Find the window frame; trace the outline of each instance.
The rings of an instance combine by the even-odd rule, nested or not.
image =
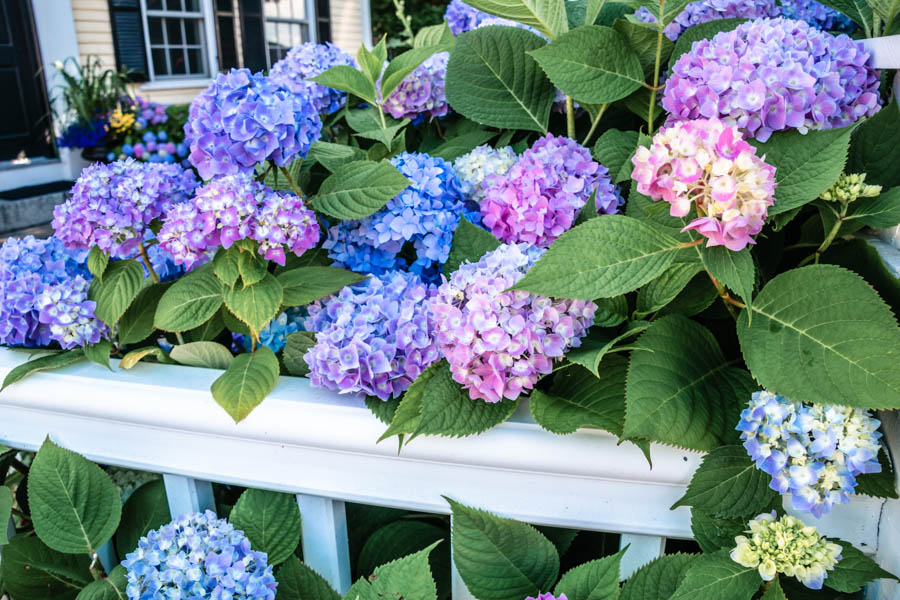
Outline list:
[[[302,26],[305,25],[309,36],[309,39],[300,43],[318,43],[318,12],[316,9],[316,0],[305,0],[305,18],[301,19],[277,17],[271,18],[266,15],[265,9],[265,5],[268,0],[262,0],[263,8],[262,14],[263,36],[264,41],[266,62],[269,69],[273,66],[270,49],[268,36],[266,34],[266,24],[271,23],[277,24],[281,23],[301,25],[301,41],[302,39]]]
[[[218,45],[213,0],[199,0],[199,18],[198,12],[190,11],[174,11],[166,9],[148,9],[147,4],[148,0],[140,0],[140,6],[143,25],[144,42],[150,86],[157,84],[162,86],[183,87],[188,84],[207,82],[214,78],[219,71],[218,64]],[[190,18],[199,20],[201,41],[200,47],[204,57],[204,73],[166,74],[156,74],[150,37],[149,17],[172,18]],[[165,44],[166,60],[169,61],[169,44]],[[182,36],[186,34],[182,21]],[[171,46],[176,48],[180,46]]]

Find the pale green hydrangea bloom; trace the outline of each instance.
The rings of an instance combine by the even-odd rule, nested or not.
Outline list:
[[[866,174],[855,174],[841,174],[836,182],[827,190],[821,194],[820,198],[827,201],[839,202],[845,205],[855,201],[860,198],[875,197],[881,193],[882,187],[878,185],[873,185],[865,184]]]
[[[479,203],[484,197],[483,183],[488,176],[495,175],[504,175],[517,160],[517,156],[511,147],[507,146],[499,149],[492,148],[488,145],[483,145],[456,159],[453,166],[461,185],[461,189],[468,199]]]

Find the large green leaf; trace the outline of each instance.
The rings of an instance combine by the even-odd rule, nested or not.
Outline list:
[[[622,131],[615,129],[610,129],[602,134],[592,149],[593,157],[609,170],[609,174],[615,184],[630,179],[633,168],[631,159],[638,145],[639,135],[636,131]]]
[[[340,596],[327,582],[323,577],[302,562],[295,556],[290,556],[275,572],[275,576],[278,583],[277,593],[278,600],[340,600]]]
[[[242,421],[265,397],[273,389],[279,374],[279,364],[275,355],[268,347],[260,346],[255,352],[237,355],[228,368],[212,385],[211,390],[214,398],[236,422]]]
[[[92,246],[87,257],[87,267],[89,271],[94,277],[96,279],[101,280],[109,263],[109,255],[98,246]]]
[[[544,296],[587,300],[615,296],[634,290],[660,275],[673,261],[680,244],[677,240],[636,219],[621,215],[605,215],[600,218],[590,219],[561,235],[525,276],[513,287]]]
[[[755,279],[755,266],[748,247],[738,253],[721,246],[715,246],[710,248],[704,247],[700,249],[703,263],[710,275],[736,293],[744,300],[745,304],[751,305],[752,295]]]
[[[587,369],[597,377],[600,377],[599,367],[602,360],[607,354],[611,352],[618,343],[639,334],[649,326],[649,321],[632,321],[619,333],[593,332],[581,340],[581,346],[569,351],[565,357],[570,361],[580,365]]]
[[[254,550],[265,552],[268,556],[268,565],[279,565],[292,556],[300,541],[301,525],[301,517],[295,496],[291,494],[249,488],[243,492],[229,515],[229,520],[235,527],[244,531]]]
[[[694,508],[691,512],[691,528],[693,536],[704,552],[711,553],[726,548],[730,550],[735,547],[735,537],[744,533],[747,528],[747,519],[713,517],[701,510]]]
[[[758,570],[741,566],[730,558],[728,549],[711,554],[704,554],[693,561],[682,582],[672,596],[670,600],[721,600],[725,598],[732,600],[750,600],[762,583]]]
[[[436,544],[432,545],[416,553],[396,560],[377,568],[372,576],[357,581],[345,597],[346,600],[372,600],[402,598],[429,600],[437,600],[436,586],[429,565],[429,554],[434,548]]]
[[[380,112],[377,108],[372,106],[365,108],[347,109],[345,113],[347,123],[354,132],[356,136],[375,140],[387,147],[391,146],[394,139],[401,130],[409,123],[409,119],[398,121]]]
[[[621,34],[609,27],[597,26],[585,26],[572,30],[550,43],[530,52],[554,85],[579,102],[599,104],[613,102],[629,95],[644,83],[644,77],[640,61]]]
[[[361,160],[365,160],[366,155],[365,151],[357,147],[327,142],[317,141],[312,144],[307,157],[317,161],[330,171],[333,172],[343,165]]]
[[[446,97],[452,108],[464,116],[481,124],[502,128],[545,132],[555,92],[553,87],[534,59],[526,53],[546,44],[539,36],[521,29],[508,27],[486,27],[464,33],[459,37],[449,59],[446,76]]]
[[[625,435],[703,451],[737,440],[734,428],[734,418],[756,388],[748,372],[732,366],[725,358],[712,334],[704,327],[680,315],[670,315],[653,322],[637,341],[642,351],[633,352],[630,360],[626,393]]]
[[[176,281],[160,298],[156,311],[154,322],[155,327],[167,331],[184,331],[198,327],[210,319],[223,304],[223,284],[209,268],[193,272]]]
[[[760,155],[765,155],[766,162],[776,167],[776,177],[775,204],[767,210],[770,216],[786,212],[814,200],[834,183],[842,172],[847,159],[850,137],[855,125],[842,128],[810,131],[805,135],[793,130],[774,133],[766,143],[754,142]]]
[[[564,594],[567,600],[613,600],[619,596],[620,565],[622,557],[626,550],[624,549],[615,554],[577,566],[564,574],[555,588],[554,593],[557,597]]]
[[[128,584],[127,577],[127,570],[121,565],[116,565],[108,576],[92,582],[81,591],[76,598],[76,600],[127,600],[127,595],[126,589]]]
[[[299,331],[289,334],[287,337],[285,346],[282,353],[282,358],[285,367],[291,375],[301,377],[306,376],[310,371],[309,367],[304,358],[305,354],[316,344],[316,334],[312,332]]]
[[[171,521],[171,517],[165,487],[163,480],[159,479],[144,484],[134,491],[125,503],[122,513],[121,523],[115,535],[116,547],[123,557],[137,548],[140,538],[146,535],[149,531],[157,529]]]
[[[489,232],[471,223],[464,217],[460,217],[460,221],[453,235],[452,243],[448,258],[444,268],[444,273],[452,273],[465,261],[476,262],[487,253],[497,248],[502,243]]]
[[[894,23],[895,23],[900,12],[900,0],[868,0],[869,5],[873,8],[875,12],[885,23],[887,29]]]
[[[677,262],[666,269],[660,276],[646,284],[638,290],[634,317],[638,319],[645,318],[666,306],[676,298],[686,287],[698,272],[702,272],[702,266],[696,262]]]
[[[33,373],[43,370],[58,369],[75,363],[85,358],[84,351],[80,349],[65,351],[32,359],[24,363],[18,365],[8,372],[0,389],[1,391],[10,385]]]
[[[374,82],[360,71],[349,65],[338,65],[331,68],[310,79],[324,86],[348,92],[364,100],[372,105],[376,104],[376,88]]]
[[[472,0],[466,4],[493,15],[531,26],[552,39],[557,35],[565,33],[568,29],[568,25],[564,0]]]
[[[449,531],[434,524],[417,519],[403,519],[383,525],[368,537],[360,552],[355,571],[363,576],[372,575],[378,566],[416,552],[443,540],[449,540]],[[450,545],[446,542],[439,545],[433,550],[429,561],[433,575],[440,591],[441,584],[448,588],[450,559],[449,552]]]
[[[322,184],[317,194],[312,200],[313,207],[324,214],[340,219],[360,219],[368,216],[379,210],[391,199],[410,185],[409,180],[395,167],[388,161],[384,160],[379,162],[369,161],[357,161],[340,166]]]
[[[900,186],[900,169],[896,169],[900,161],[900,146],[896,142],[896,131],[900,130],[900,109],[897,99],[893,100],[872,117],[863,122],[854,133],[851,139],[847,168],[847,173],[866,173],[868,183],[889,187]]]
[[[429,155],[442,158],[448,161],[452,161],[474,149],[474,148],[487,142],[496,135],[496,132],[478,128],[447,140],[428,152]]]
[[[104,273],[102,280],[98,279],[93,280],[90,287],[89,298],[95,301],[96,305],[94,312],[97,317],[109,326],[113,326],[119,319],[134,300],[143,285],[144,275],[144,267],[134,259],[115,261],[109,264]]]
[[[900,187],[887,190],[877,197],[861,199],[851,205],[850,219],[857,219],[867,226],[875,228],[887,228],[892,227],[900,223]]]
[[[868,473],[857,476],[857,486],[855,490],[855,494],[863,494],[880,498],[889,498],[898,499],[896,477],[892,460],[888,455],[883,445],[878,455],[881,470],[877,473]]]
[[[35,531],[46,545],[57,551],[72,554],[92,554],[111,538],[119,524],[122,508],[120,496],[114,484],[100,467],[81,456],[57,445],[47,439],[43,443],[32,464],[28,479],[28,498]]]
[[[413,43],[413,48],[421,48],[438,45],[444,43],[453,43],[455,38],[446,21],[436,25],[428,26],[420,28],[416,33]]]
[[[865,555],[851,544],[843,540],[832,540],[842,547],[841,553],[842,557],[835,566],[833,570],[829,571],[825,580],[825,585],[829,588],[841,592],[849,593],[858,592],[864,585],[877,579],[888,578],[898,580],[896,576],[883,569],[873,560]]]
[[[485,511],[469,507],[448,498],[452,511],[452,540],[454,563],[468,590],[479,600],[520,600],[528,596],[537,597],[539,592],[550,589],[557,578],[560,564],[558,554],[554,545],[530,525],[509,519],[502,518]]]
[[[227,369],[233,359],[231,351],[220,343],[209,341],[199,341],[175,345],[169,353],[170,358],[181,364],[197,367],[216,369]]]
[[[764,594],[759,600],[788,600],[781,586],[780,582],[777,578],[769,583]]]
[[[83,349],[85,357],[92,362],[111,369],[109,362],[112,348],[110,340],[104,339],[100,339],[99,341],[93,344],[84,346]]]
[[[446,369],[445,363],[441,362],[431,365],[422,372],[410,386],[404,394],[397,408],[392,417],[389,427],[379,439],[378,443],[394,435],[398,436],[402,445],[403,434],[413,434],[418,431],[422,418],[422,409],[423,399],[430,381],[438,372]]]
[[[757,296],[752,307],[753,315],[752,325],[748,323],[748,310],[742,310],[738,320],[738,335],[745,361],[756,379],[762,386],[795,401],[811,403],[833,403],[869,409],[900,409],[900,329],[891,310],[865,281],[853,272],[833,265],[812,265],[786,272],[772,279]]]
[[[10,488],[6,486],[0,486],[0,523],[9,523],[10,518],[13,505],[13,494]],[[8,542],[7,531],[7,527],[0,527],[0,545],[6,545]]]
[[[154,318],[159,301],[165,292],[172,284],[167,282],[156,284],[143,288],[119,320],[118,337],[119,343],[124,345],[137,343],[142,341],[152,334],[154,330]]]
[[[277,316],[282,305],[283,291],[282,287],[278,280],[272,274],[266,274],[259,282],[243,287],[237,285],[232,288],[224,288],[224,298],[225,304],[232,314],[249,327],[252,337],[257,338],[262,330],[271,320]]]
[[[283,306],[299,306],[308,304],[337,292],[345,286],[357,283],[364,280],[366,276],[335,267],[310,266],[312,267],[301,267],[280,273],[277,277],[283,288]]]
[[[754,465],[743,446],[734,445],[715,448],[705,456],[700,466],[694,474],[684,496],[673,505],[673,509],[679,506],[689,506],[719,517],[752,517],[764,511],[778,500],[778,494],[769,487],[770,477]]]
[[[620,595],[620,600],[668,600],[683,580],[686,572],[698,555],[686,554],[673,554],[662,556],[644,565],[633,574],[625,584]]]
[[[8,546],[4,547],[0,571],[5,589],[15,600],[73,600],[81,589],[92,581],[89,567],[91,560],[88,555],[74,555],[59,553],[46,546],[35,536],[20,535],[13,538]]]
[[[642,68],[642,80],[652,81],[656,63],[656,51],[659,44],[660,56],[660,66],[664,66],[675,45],[665,36],[659,37],[657,31],[648,27],[643,23],[634,23],[625,19],[619,19],[613,25],[613,29],[619,33],[626,40],[629,47],[637,57]]]

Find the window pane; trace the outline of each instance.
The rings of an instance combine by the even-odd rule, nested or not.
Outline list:
[[[181,0],[166,0],[168,10],[173,11],[179,11],[183,10],[183,8]]]
[[[152,49],[152,57],[155,76],[164,76],[169,74],[165,57],[165,50],[161,49]]]
[[[193,12],[200,12],[199,0],[184,0],[184,6],[186,11]]]
[[[147,6],[148,10],[158,10],[163,9],[163,0],[147,0]]]
[[[217,10],[224,12],[232,12],[234,7],[233,4],[233,0],[217,0]]]
[[[158,17],[148,17],[148,23],[150,43],[154,45],[159,45],[164,44],[163,32],[162,19]]]
[[[167,36],[167,42],[169,46],[180,45],[184,43],[182,36],[182,28],[181,30],[182,19],[177,19],[167,18],[165,21]]]
[[[282,16],[288,16],[282,14],[281,7],[281,2],[278,0],[264,0],[264,13],[265,17],[270,18],[276,18]]]
[[[184,23],[186,36],[185,44],[190,45],[201,45],[201,32],[200,34],[201,21],[196,19],[184,19]]]
[[[301,42],[305,42],[310,40],[309,29],[308,25],[304,23],[305,24],[301,24],[302,38]]]
[[[295,19],[305,19],[305,11],[306,5],[305,0],[286,0],[290,2],[292,9],[290,16]]]
[[[180,47],[176,49],[170,49],[169,54],[171,69],[172,69],[171,74],[176,75],[185,74],[187,73],[184,52]]]
[[[189,63],[189,72],[192,74],[204,74],[206,70],[203,58],[202,48],[190,48],[187,50]]]

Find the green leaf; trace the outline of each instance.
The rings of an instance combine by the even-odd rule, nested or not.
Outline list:
[[[712,334],[704,327],[680,315],[670,315],[653,322],[638,340],[638,346],[647,351],[633,352],[630,360],[626,393],[626,415],[624,432],[627,437],[637,437],[690,449],[706,451],[737,440],[733,420],[756,387],[747,371],[730,366]]]
[[[760,600],[788,600],[777,577],[772,582],[768,583],[766,590]]]
[[[277,316],[281,307],[283,295],[282,287],[278,280],[272,274],[267,274],[258,283],[244,287],[225,288],[224,293],[225,304],[232,314],[249,327],[253,337],[258,338],[260,332],[273,318]]]
[[[283,306],[302,306],[340,291],[343,287],[357,283],[364,280],[366,276],[335,267],[327,267],[314,266],[310,267],[302,267],[280,273],[277,278],[283,289]]]
[[[361,109],[346,110],[345,115],[348,124],[357,136],[377,141],[389,147],[396,136],[410,121],[406,119],[399,121],[381,113],[375,106]]]
[[[859,220],[866,225],[873,228],[887,228],[892,227],[900,223],[900,187],[889,189],[876,197],[861,199],[851,205],[851,213],[849,218]]]
[[[237,259],[238,270],[244,287],[252,286],[260,281],[266,276],[268,263],[265,259],[254,250],[239,252]]]
[[[429,155],[442,158],[448,161],[452,161],[461,156],[471,151],[476,147],[485,143],[497,134],[494,132],[482,129],[477,129],[447,140],[429,152]]]
[[[11,512],[13,505],[13,495],[11,489],[5,486],[0,486],[0,523],[9,523]],[[0,546],[8,544],[9,540],[7,536],[7,527],[0,527]]]
[[[143,288],[119,320],[118,335],[118,342],[123,345],[132,344],[143,341],[155,331],[154,318],[159,302],[164,293],[172,284],[167,282],[155,284]]]
[[[440,24],[420,28],[416,34],[413,43],[413,48],[423,48],[442,44],[455,42],[455,38],[452,33],[446,21]]]
[[[691,281],[674,300],[665,306],[659,311],[658,315],[679,314],[683,316],[694,316],[709,308],[718,297],[717,289],[711,283],[706,273],[699,273]]]
[[[210,341],[198,341],[175,345],[169,353],[169,357],[181,364],[196,367],[225,370],[232,363],[233,356],[230,350],[221,344]]]
[[[525,30],[511,27],[486,27],[467,32],[459,36],[449,59],[446,75],[446,97],[452,108],[464,116],[480,124],[503,128],[545,132],[555,93],[554,88],[536,62],[527,52],[542,47],[546,43],[538,36]]]
[[[386,39],[383,37],[376,46],[370,52],[363,44],[359,47],[356,57],[361,70],[371,82],[375,82],[381,76],[387,56]]]
[[[717,280],[739,295],[743,299],[745,304],[750,305],[752,301],[752,295],[755,279],[755,266],[748,247],[737,253],[722,246],[708,247],[704,246],[700,248],[702,260],[707,271]]]
[[[705,553],[711,553],[724,548],[730,550],[735,547],[734,537],[743,534],[747,526],[746,519],[723,518],[711,516],[701,510],[694,507],[691,511],[691,527],[694,538]]]
[[[628,319],[628,312],[629,310],[627,298],[623,295],[611,297],[595,299],[594,301],[597,306],[593,325],[597,327],[614,327],[624,322]]]
[[[164,292],[158,303],[153,326],[164,331],[178,332],[196,328],[208,321],[219,309],[223,303],[223,283],[209,270],[198,270],[183,276]]]
[[[605,332],[591,335],[582,339],[582,345],[568,352],[567,359],[584,367],[596,376],[600,377],[599,367],[602,360],[613,348],[616,344],[628,338],[633,337],[644,331],[649,326],[649,322],[643,321],[635,321],[628,324],[622,332],[614,334]]]
[[[900,0],[868,0],[868,3],[879,17],[887,24],[891,24],[895,22],[896,18],[900,12]]]
[[[335,591],[331,587],[322,576],[303,563],[295,556],[291,556],[276,570],[275,575],[278,585],[277,592],[279,600],[340,600],[340,595]]]
[[[761,580],[758,570],[744,567],[733,561],[729,555],[730,550],[725,549],[712,554],[704,554],[693,561],[682,582],[672,596],[670,600],[721,600],[725,598],[732,600],[750,600],[760,586]]]
[[[851,544],[843,540],[830,540],[840,545],[842,549],[842,558],[838,561],[833,570],[829,571],[825,580],[825,585],[829,588],[840,592],[851,593],[859,591],[864,585],[877,579],[885,578],[899,580],[896,576],[883,569],[873,560],[865,555]]]
[[[279,166],[265,171],[265,175],[264,184],[277,191],[294,191],[289,179],[287,178]],[[299,182],[300,175],[303,169],[304,162],[304,158],[297,158],[284,167],[295,183]]]
[[[587,0],[587,2],[583,22],[584,25],[594,25],[603,10],[606,0]],[[567,5],[571,3],[567,3]]]
[[[87,266],[90,273],[98,280],[102,280],[104,274],[109,263],[109,255],[98,246],[92,246],[88,254],[87,261]]]
[[[674,46],[674,48],[669,58],[669,70],[671,71],[678,59],[685,53],[690,51],[694,42],[713,38],[717,33],[725,31],[731,31],[750,19],[742,18],[730,18],[710,21],[693,26],[681,32]]]
[[[618,598],[619,592],[620,564],[625,548],[616,554],[586,563],[572,569],[564,574],[554,589],[554,595],[559,596],[564,594],[568,600],[605,600]]]
[[[703,458],[701,465],[694,474],[684,496],[673,505],[672,509],[682,506],[689,506],[717,517],[752,517],[759,514],[778,500],[778,494],[768,486],[770,477],[755,466],[742,446],[734,445],[715,448]]]
[[[28,477],[28,500],[36,533],[46,545],[57,551],[72,554],[92,554],[111,538],[119,524],[122,508],[120,496],[114,484],[100,467],[77,454],[54,444],[47,438],[34,458]]]
[[[677,262],[665,270],[662,274],[639,289],[636,302],[635,318],[642,319],[666,306],[680,294],[698,272],[702,271],[702,266],[694,262]]]
[[[367,407],[379,421],[385,424],[390,423],[400,402],[399,398],[393,398],[385,401],[373,396],[366,396],[364,401]]]
[[[900,145],[896,144],[895,132],[900,130],[900,109],[897,99],[893,99],[877,113],[863,122],[856,130],[851,138],[848,161],[846,173],[866,173],[866,183],[888,187],[900,186],[900,169],[895,168],[900,162]]]
[[[660,39],[656,30],[648,28],[645,23],[637,24],[621,18],[613,24],[613,28],[625,39],[629,47],[637,57],[642,68],[642,84],[645,79],[651,81],[655,70],[657,45],[659,44],[660,56],[660,66],[664,65],[674,48],[674,43],[665,36]]]
[[[356,567],[356,572],[363,576],[372,575],[379,566],[407,555],[412,554],[449,537],[449,531],[430,523],[419,520],[405,519],[385,524],[368,537],[360,553]],[[434,561],[430,561],[433,572],[435,565]],[[449,544],[444,544],[445,548],[449,549]]]
[[[128,584],[127,577],[127,570],[121,565],[117,565],[107,577],[93,581],[84,588],[77,596],[75,600],[126,600],[127,596],[126,589]]]
[[[774,133],[766,143],[754,142],[760,156],[765,155],[765,161],[776,167],[775,204],[767,211],[770,216],[789,211],[814,200],[834,183],[842,172],[847,159],[850,137],[855,125],[842,128],[823,130],[811,130],[805,135],[793,130]]]
[[[73,600],[81,589],[93,580],[89,571],[90,557],[83,555],[70,555],[57,552],[46,546],[35,536],[20,535],[13,538],[8,545],[3,548],[3,559],[0,565],[0,571],[5,591],[17,600]]]
[[[150,346],[133,350],[124,355],[119,364],[120,368],[127,370],[133,368],[137,363],[146,358],[151,356],[157,359],[161,363],[169,364],[174,362],[169,358],[167,353],[163,349],[158,346]]]
[[[554,85],[579,102],[599,104],[613,102],[627,96],[643,85],[644,76],[639,59],[620,33],[609,27],[591,25],[577,28],[561,36],[556,40],[530,52]]]
[[[527,596],[537,597],[539,592],[550,589],[557,578],[559,570],[559,556],[554,545],[530,525],[509,519],[501,518],[485,511],[466,506],[448,498],[452,511],[452,545],[455,566],[470,593],[480,600],[520,600]]]
[[[88,346],[84,346],[84,354],[90,361],[105,367],[111,369],[109,361],[112,347],[110,341],[106,339],[101,339],[96,343]]]
[[[410,182],[388,161],[375,162],[369,161],[358,161],[341,166],[322,183],[318,193],[312,200],[313,207],[324,214],[341,219],[361,219],[378,211],[390,200],[409,186]]]
[[[512,414],[518,402],[505,399],[500,402],[494,403],[471,399],[467,391],[454,381],[446,362],[442,361],[433,376],[427,381],[422,400],[422,410],[420,423],[414,434],[439,435],[451,437],[462,437],[483,432],[505,421]]]
[[[748,322],[748,310],[742,310],[737,323],[738,335],[745,362],[761,386],[799,402],[832,402],[865,409],[900,409],[900,371],[897,366],[900,355],[900,329],[891,310],[865,281],[853,272],[831,265],[812,265],[785,272],[771,280],[757,296],[752,308],[754,316],[751,326]]]
[[[365,160],[366,154],[361,148],[346,145],[319,141],[315,141],[311,146],[308,155],[309,158],[317,161],[332,173],[342,166],[346,164],[358,161]]]
[[[535,389],[530,396],[530,413],[541,427],[556,434],[569,434],[582,427],[589,426],[601,428],[617,436],[621,436],[624,417],[625,380],[628,362],[621,356],[612,355],[605,360],[602,378],[596,377],[586,370],[579,367],[571,367],[558,374],[551,395]]]
[[[229,515],[229,520],[236,528],[244,531],[254,550],[264,552],[268,555],[268,565],[279,565],[292,556],[300,541],[301,527],[301,517],[295,495],[291,494],[250,488],[243,492]]]
[[[364,100],[370,104],[376,104],[376,88],[374,83],[360,71],[349,65],[337,65],[310,79],[324,86],[348,92]]]
[[[352,600],[357,598],[361,600],[392,599],[396,599],[436,600],[437,596],[436,586],[429,565],[429,555],[436,544],[432,545],[414,554],[401,558],[377,568],[371,578],[358,580],[345,598]]]
[[[424,61],[436,53],[448,51],[453,45],[452,40],[435,46],[409,49],[390,61],[381,78],[380,89],[382,97],[387,98],[402,82],[408,76]]]
[[[114,261],[107,267],[102,280],[95,279],[90,285],[89,298],[96,301],[95,316],[111,327],[116,323],[133,301],[143,285],[144,277],[144,267],[133,259]]]
[[[172,518],[170,512],[163,479],[159,479],[141,485],[126,501],[123,508],[121,522],[115,537],[116,547],[122,556],[135,550],[138,546],[139,539],[150,531],[158,528],[170,522]]]
[[[880,472],[864,474],[857,476],[857,485],[855,493],[881,498],[898,498],[896,479],[893,464],[884,447],[882,447],[879,453],[878,457],[882,468]]]
[[[520,289],[544,296],[590,300],[596,298],[617,296],[635,289],[654,279],[667,269],[674,259],[680,243],[673,238],[636,219],[621,215],[605,215],[601,218],[591,219],[562,234],[524,277],[511,289]]]
[[[84,359],[84,354],[81,348],[39,357],[18,365],[8,372],[4,380],[0,391],[29,375],[38,371],[62,368]]]
[[[533,27],[551,39],[560,34],[566,33],[568,26],[564,0],[473,0],[467,4],[492,15],[507,19]]]
[[[402,444],[403,434],[414,434],[419,428],[421,421],[423,398],[430,380],[440,371],[444,369],[444,362],[431,365],[422,372],[410,386],[404,394],[399,405],[392,418],[389,427],[378,440],[378,443],[394,435],[398,435]]]
[[[291,375],[301,377],[306,376],[310,370],[308,365],[303,357],[316,343],[316,334],[312,332],[305,332],[299,331],[287,335],[286,344],[283,350],[282,357],[285,367]]]
[[[239,266],[239,257],[241,253],[237,246],[233,246],[227,249],[223,248],[218,250],[212,262],[215,275],[221,280],[224,285],[231,287],[236,283],[241,274]]]
[[[844,14],[849,17],[864,30],[866,37],[872,37],[878,33],[874,31],[874,13],[871,7],[867,4],[866,0],[824,0],[823,4],[832,8]]]
[[[675,554],[662,556],[644,565],[633,574],[625,584],[620,595],[620,600],[668,600],[683,580],[685,574],[697,557],[696,554]]]
[[[609,170],[609,174],[614,183],[619,183],[630,179],[633,168],[631,159],[638,145],[639,135],[636,131],[622,131],[615,129],[610,129],[602,134],[593,148],[592,153],[594,158]]]
[[[215,401],[237,422],[243,420],[265,397],[273,389],[279,374],[279,364],[275,355],[268,347],[260,346],[255,352],[237,355],[227,369],[212,385],[211,390]]]
[[[444,273],[451,273],[455,271],[465,262],[476,262],[487,253],[496,249],[502,243],[486,230],[471,223],[464,217],[460,217],[460,221],[453,235],[452,243],[448,258],[444,268]]]

